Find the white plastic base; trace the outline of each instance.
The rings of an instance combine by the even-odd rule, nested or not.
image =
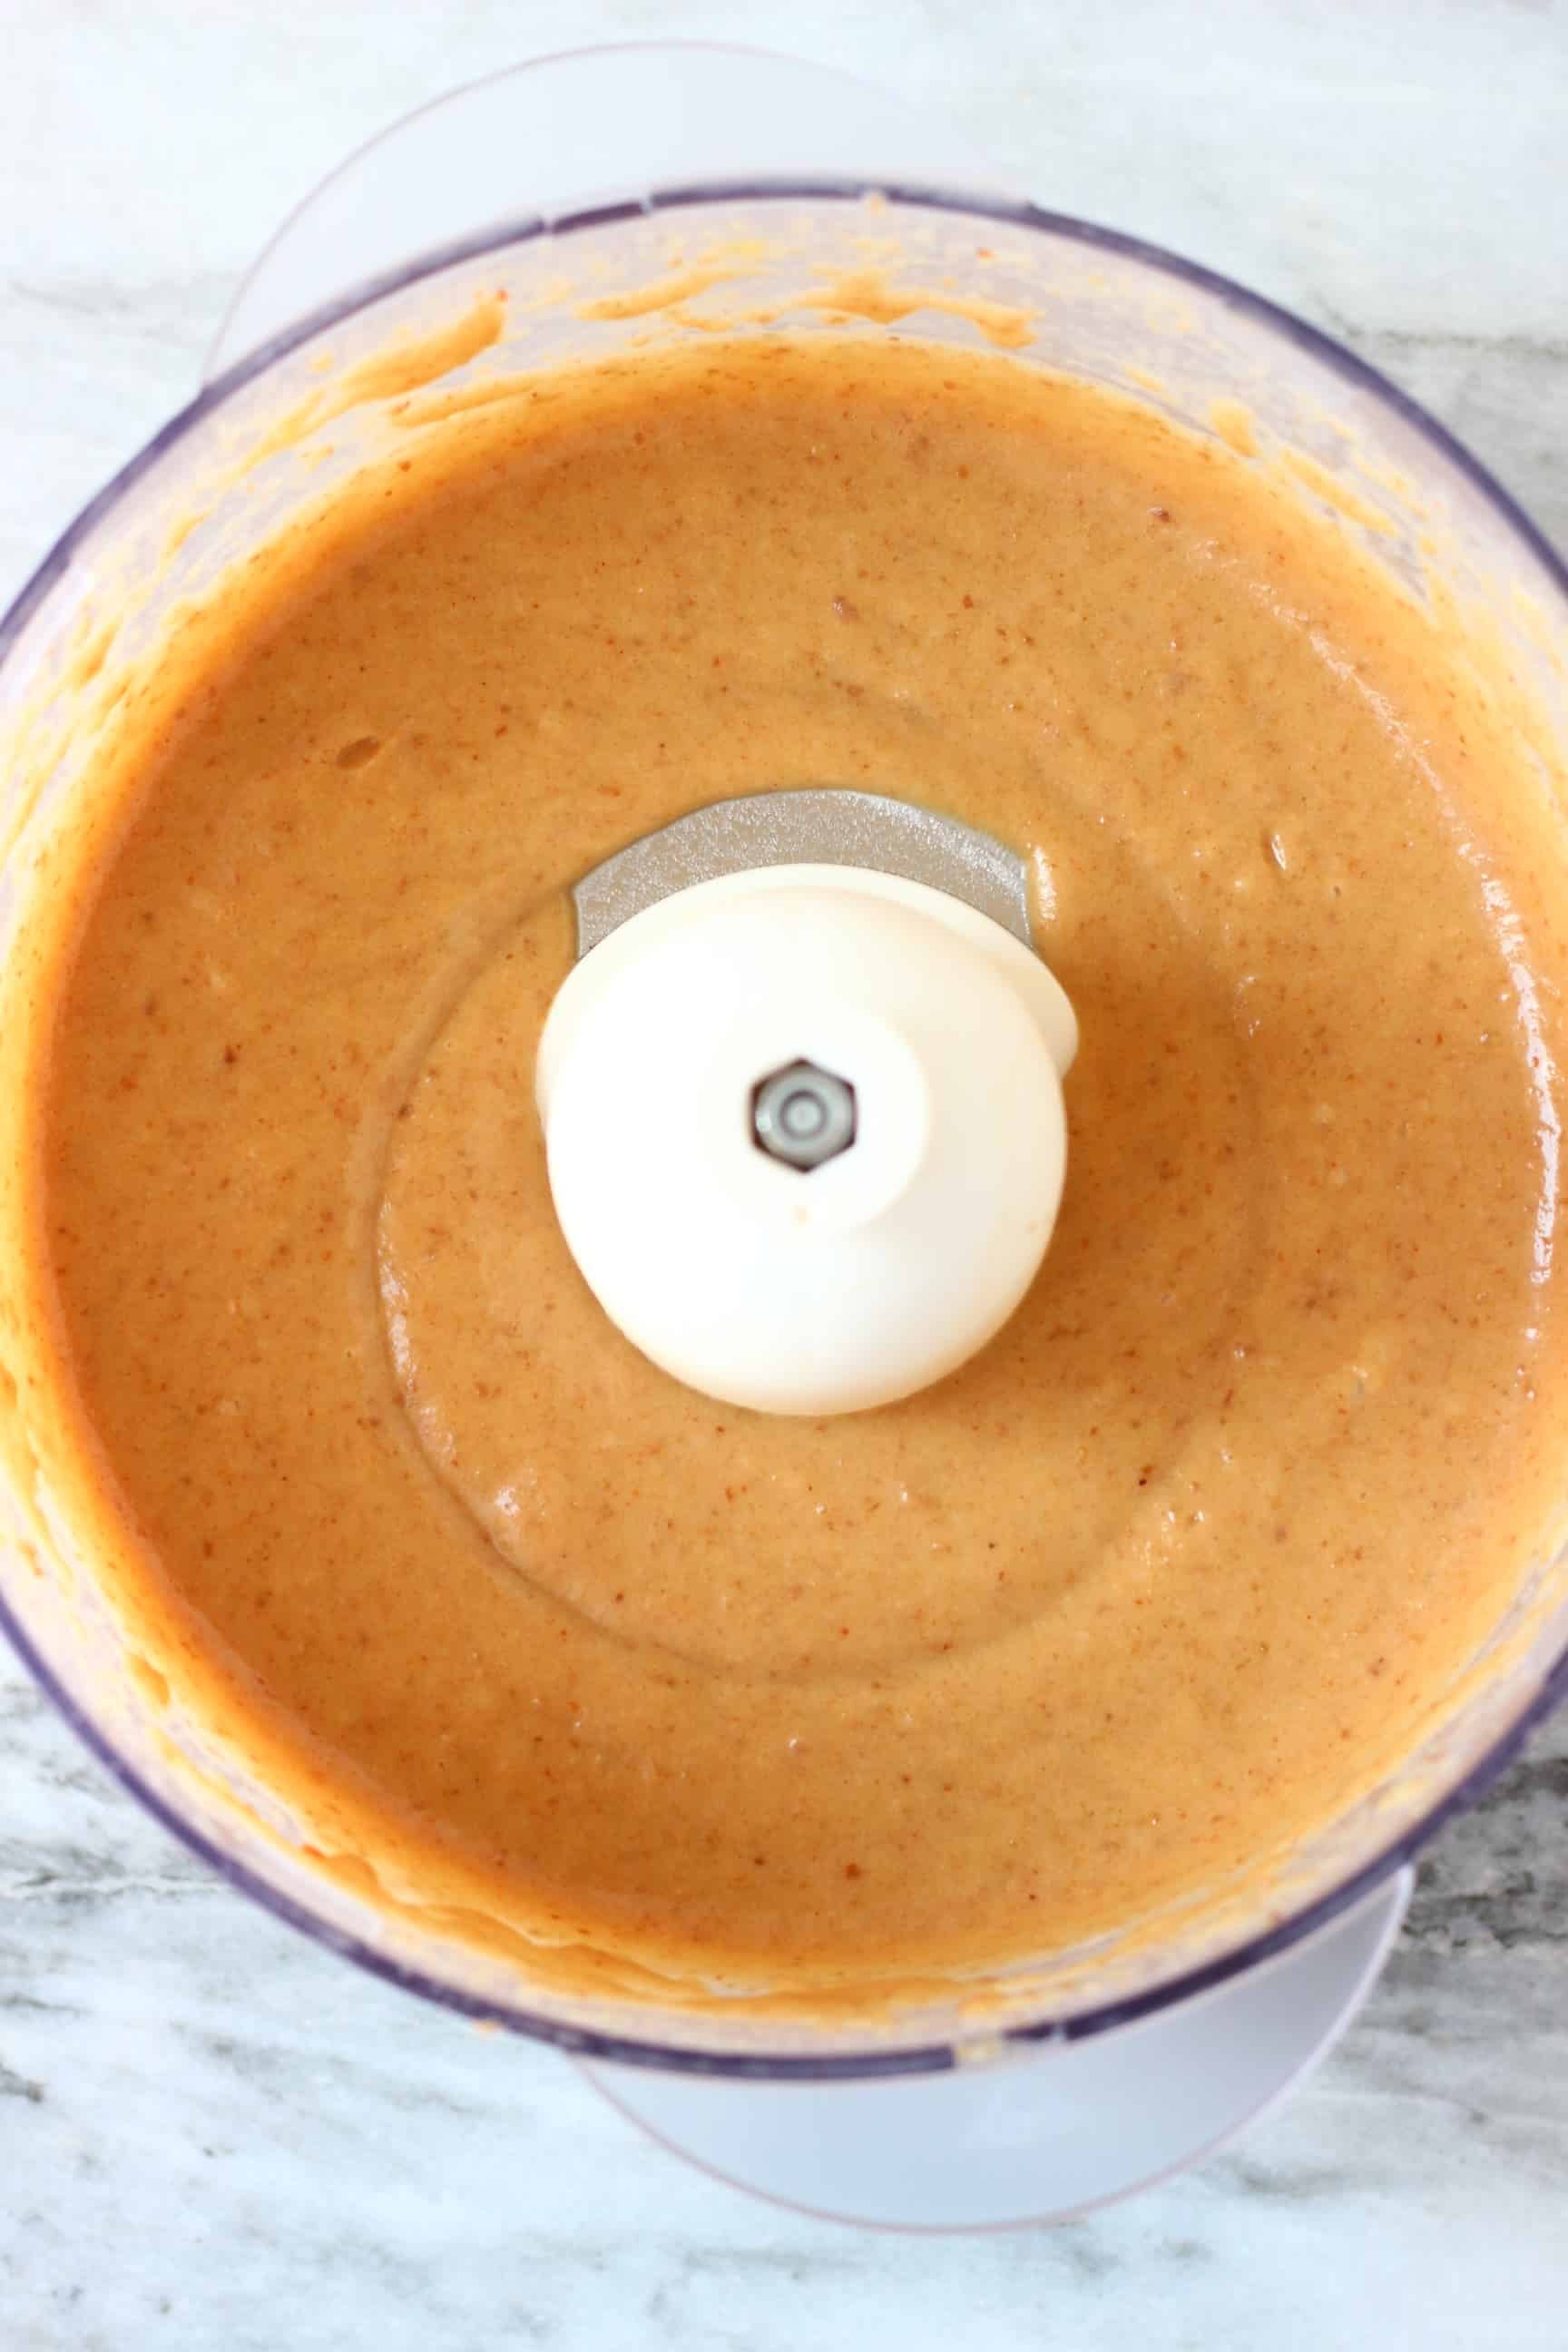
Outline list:
[[[603,199],[626,200],[655,188],[784,177],[879,179],[1026,193],[949,124],[877,87],[836,70],[762,50],[679,40],[594,48],[537,59],[445,94],[395,124],[351,156],[295,208],[243,279],[206,361],[207,381],[320,307],[425,255],[511,220],[558,216]]]
[[[1068,2043],[1029,2047],[993,2066],[879,2081],[822,2084],[762,2084],[584,2062],[582,2070],[608,2100],[662,2145],[734,2186],[826,2219],[907,2230],[977,2230],[1064,2220],[1141,2189],[1207,2156],[1278,2099],[1325,2055],[1366,1999],[1405,1915],[1414,1880],[1406,1869],[1300,1946],[1216,1989],[1130,2025]]]
[[[1217,1990],[1128,2027],[1068,2044],[1029,2049],[987,2068],[865,2083],[770,2085],[593,2063],[583,2070],[609,2100],[665,2146],[737,2187],[829,2219],[912,2230],[979,2230],[1061,2219],[1129,2194],[1208,2154],[1280,2095],[1324,2054],[1366,1998],[1404,1914],[1413,1879],[1405,1871],[1303,1945]],[[854,79],[790,58],[697,43],[636,44],[534,61],[437,100],[351,157],[284,223],[241,286],[206,362],[209,380],[310,311],[434,250],[510,218],[555,215],[605,195],[729,178],[823,175],[934,183],[1023,194],[948,126]]]

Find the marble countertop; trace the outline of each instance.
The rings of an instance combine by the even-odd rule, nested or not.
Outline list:
[[[679,2344],[689,2352],[829,2352],[868,2337],[905,2347],[1242,2352],[1394,2347],[1556,2352],[1568,2341],[1568,1718],[1546,1727],[1487,1801],[1430,1849],[1409,1921],[1370,2010],[1304,2093],[1199,2172],[1089,2221],[986,2240],[893,2240],[799,2220],[729,2192],[646,2144],[553,2053],[473,2031],[345,1968],[219,1886],[105,1779],[5,1655],[0,1662],[0,2337],[10,2352],[326,2352],[550,2344],[594,2352]],[[860,71],[940,108],[1053,205],[1141,232],[1237,275],[1340,334],[1436,409],[1498,472],[1561,546],[1568,537],[1568,5],[1542,0],[1134,0],[1088,9],[1059,0],[780,0],[678,9],[658,0],[453,0],[415,12],[367,1],[0,0],[0,602],[100,482],[188,393],[234,278],[292,201],[353,144],[431,93],[531,53],[662,33],[755,41]]]

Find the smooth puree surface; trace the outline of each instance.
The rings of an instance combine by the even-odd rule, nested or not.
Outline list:
[[[212,618],[179,699],[125,732],[100,832],[61,873],[36,1058],[34,1244],[82,1517],[162,1672],[264,1769],[355,1882],[623,1968],[821,1995],[1058,1948],[1208,1886],[1330,1819],[1409,1748],[1510,1595],[1558,1505],[1568,1402],[1556,1264],[1555,1074],[1568,884],[1545,795],[1448,673],[1435,630],[1255,468],[1125,405],[1000,358],[828,335],[707,341],[551,380],[420,437]],[[612,1329],[574,1271],[552,1214],[531,1087],[538,1028],[572,955],[569,887],[609,852],[689,807],[741,791],[860,784],[958,814],[1031,857],[1037,943],[1078,1009],[1067,1197],[1045,1268],[1014,1322],[964,1370],[900,1406],[817,1425],[718,1408],[657,1372]]]

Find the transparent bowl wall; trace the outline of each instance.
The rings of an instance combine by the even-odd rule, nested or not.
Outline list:
[[[918,301],[894,329],[823,311],[818,298],[831,277],[879,258],[901,286],[1027,308],[1037,334],[1005,363],[1075,373],[1206,434],[1216,398],[1249,411],[1262,461],[1292,450],[1325,470],[1302,469],[1300,494],[1444,610],[1482,664],[1503,653],[1537,704],[1554,791],[1568,768],[1567,620],[1568,576],[1507,497],[1440,427],[1343,351],[1239,289],[1131,241],[1026,208],[928,192],[779,186],[682,191],[553,223],[518,223],[355,295],[274,342],[209,387],[96,499],[46,562],[0,629],[0,722],[9,806],[0,883],[0,1022],[5,1019],[37,856],[89,767],[119,674],[151,647],[178,602],[208,593],[232,562],[398,437],[385,403],[367,399],[247,467],[271,426],[352,366],[395,337],[447,323],[479,295],[507,289],[509,331],[466,371],[481,375],[610,354],[679,327],[646,316],[584,320],[581,299],[644,285],[715,245],[751,246],[743,276],[693,307],[739,313],[768,306],[793,334],[912,335],[969,346],[984,340],[969,319]],[[174,1831],[255,1898],[360,1963],[453,2006],[578,2049],[670,2065],[816,2077],[944,2066],[1005,2049],[1010,2038],[1093,2032],[1195,1990],[1278,1950],[1357,1897],[1489,1776],[1564,1681],[1568,1662],[1568,1557],[1545,1558],[1416,1754],[1332,1827],[1251,1877],[1078,1949],[954,1988],[952,1997],[879,2025],[784,2025],[718,2002],[707,2013],[544,1993],[520,1971],[405,1917],[393,1919],[311,1872],[287,1810],[140,1674],[81,1550],[27,1454],[25,1403],[17,1406],[0,1565],[0,1616],[39,1679],[102,1759]],[[16,1373],[15,1340],[0,1328],[0,1355]]]

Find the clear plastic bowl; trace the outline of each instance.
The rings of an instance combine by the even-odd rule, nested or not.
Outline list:
[[[51,833],[83,782],[118,671],[151,646],[179,602],[212,593],[229,565],[388,445],[386,403],[368,397],[247,467],[274,422],[391,339],[446,323],[479,295],[506,289],[510,328],[472,371],[516,370],[610,354],[669,326],[643,316],[584,318],[557,293],[563,279],[591,297],[658,281],[678,246],[688,258],[719,244],[750,257],[721,296],[727,312],[766,308],[788,331],[976,342],[973,319],[917,299],[895,327],[800,305],[876,248],[900,285],[1032,311],[1037,338],[1006,363],[1076,373],[1205,434],[1218,400],[1246,408],[1262,460],[1297,452],[1303,499],[1331,514],[1418,594],[1441,596],[1458,657],[1509,660],[1540,712],[1559,789],[1568,767],[1568,574],[1510,499],[1439,425],[1376,373],[1310,328],[1232,284],[1133,240],[1017,204],[920,188],[837,184],[681,187],[553,220],[518,221],[363,288],[271,341],[205,388],[98,497],[56,546],[0,626],[0,720],[8,800],[0,887],[0,1024],[14,1013],[27,906]],[[405,1916],[395,1919],[312,1870],[280,1801],[147,1682],[29,1451],[25,1388],[5,1412],[0,1621],[43,1685],[96,1754],[172,1830],[251,1897],[367,1969],[460,2011],[600,2057],[761,2077],[841,2077],[944,2068],[1034,2036],[1092,2034],[1216,1983],[1288,1947],[1356,1901],[1493,1775],[1568,1680],[1568,1552],[1541,1561],[1416,1753],[1326,1832],[1159,1918],[978,1982],[881,2025],[763,2023],[736,2000],[701,2014],[543,1992],[521,1970]],[[0,1318],[0,1403],[20,1368],[16,1333]],[[0,1287],[10,1195],[0,1185]]]

